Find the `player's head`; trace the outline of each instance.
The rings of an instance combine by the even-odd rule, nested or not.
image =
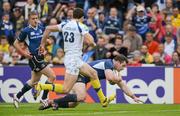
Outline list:
[[[113,59],[114,65],[115,70],[119,70],[117,71],[123,70],[126,66],[128,62],[128,59],[123,55],[121,54],[117,56]]]
[[[75,19],[79,19],[77,20],[82,19],[83,21],[84,14],[83,9],[79,8],[75,8],[73,12],[73,18]]]
[[[32,27],[36,27],[38,23],[39,19],[38,17],[38,13],[35,11],[31,11],[29,14],[29,23]]]

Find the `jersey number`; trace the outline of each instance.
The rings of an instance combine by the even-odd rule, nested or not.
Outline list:
[[[68,42],[73,43],[74,41],[74,33],[70,32],[71,33],[65,32],[64,33],[65,42]]]

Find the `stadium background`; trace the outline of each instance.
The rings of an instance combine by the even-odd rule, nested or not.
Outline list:
[[[179,90],[180,80],[179,78],[180,74],[180,70],[179,68],[159,67],[129,67],[120,74],[123,75],[123,79],[130,88],[135,95],[139,96],[139,97],[142,101],[146,103],[161,104],[176,104],[180,103],[180,94]],[[30,68],[26,66],[16,66],[14,67],[1,67],[0,70],[0,90],[1,88],[0,95],[0,101],[3,102],[11,103],[12,101],[12,95],[17,92],[23,87],[23,83],[25,83],[31,75],[30,74]],[[104,93],[108,96],[112,94],[113,93],[117,93],[117,98],[111,103],[135,103],[132,99],[125,95],[122,91],[118,86],[113,86],[104,80],[101,81],[101,82]],[[89,83],[87,86],[87,90],[88,94],[87,95],[86,102],[89,103],[99,102],[98,98],[95,92]],[[56,79],[55,83],[63,83],[64,73],[64,67],[54,67],[53,69],[57,76],[57,81]],[[32,91],[30,91],[26,93],[22,99],[23,102],[36,103],[40,102],[38,98],[36,101],[33,98]],[[52,99],[64,96],[61,94],[57,94],[54,92],[49,93],[49,98]],[[42,84],[46,79],[47,78],[43,76],[43,77],[41,80]]]
[[[85,18],[84,23],[88,26],[91,33],[97,43],[98,47],[94,49],[85,45],[83,58],[88,62],[95,60],[107,58],[112,58],[116,55],[123,54],[129,58],[128,68],[122,72],[123,78],[134,93],[142,99],[145,103],[168,104],[175,104],[180,103],[180,93],[178,90],[180,83],[180,72],[178,67],[180,66],[180,47],[179,43],[180,35],[180,29],[179,0],[110,0],[112,1],[104,0],[34,0],[33,7],[35,9],[39,12],[40,21],[44,26],[56,24],[68,20],[72,18],[72,9],[78,6],[84,8],[85,14]],[[14,40],[23,27],[27,25],[28,8],[33,0],[1,0],[0,3],[0,63],[1,66],[0,71],[0,102],[12,102],[12,93],[16,93],[30,77],[30,70],[27,66],[27,60],[16,51],[12,45]],[[62,83],[64,73],[63,60],[64,56],[63,49],[63,39],[61,33],[51,33],[46,48],[48,52],[45,59],[54,69],[58,78],[56,82],[58,83]],[[106,81],[102,81],[103,89],[108,96],[112,92],[117,92],[117,98],[113,103],[133,103],[133,101],[124,95],[121,90],[114,86],[109,85]],[[87,87],[88,93],[86,101],[89,102],[98,102],[97,97],[89,84]],[[33,100],[31,91],[25,95],[25,99],[22,101],[29,102],[39,102]],[[159,4],[159,12],[149,12],[149,8],[157,7]],[[134,17],[138,17],[138,12],[144,12],[143,17],[139,19]],[[50,98],[57,97],[55,93],[51,93]],[[156,19],[154,22],[154,18],[152,15],[155,15]],[[167,38],[171,40],[169,45]],[[25,48],[23,43],[21,47]],[[150,35],[146,34],[150,32]],[[150,36],[154,39],[148,37]]]

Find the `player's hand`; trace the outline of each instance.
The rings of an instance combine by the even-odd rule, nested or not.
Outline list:
[[[136,103],[143,104],[145,103],[137,97],[134,97],[133,99]]]
[[[32,55],[28,52],[25,52],[24,55],[26,58],[31,59],[32,59]]]
[[[41,45],[39,48],[39,54],[44,55],[46,54],[46,50],[45,50],[44,46]]]

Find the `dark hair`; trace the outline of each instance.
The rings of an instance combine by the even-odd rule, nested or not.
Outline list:
[[[128,62],[127,56],[126,58],[124,55],[120,54],[121,55],[117,55],[114,59],[115,61],[119,61],[121,63],[125,61],[127,64]]]
[[[75,8],[73,12],[73,18],[78,19],[82,18],[84,15],[83,9],[79,8]]]

